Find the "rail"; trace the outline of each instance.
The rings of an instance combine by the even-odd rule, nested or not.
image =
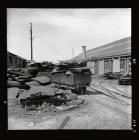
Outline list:
[[[67,116],[62,123],[59,128],[59,129],[63,129],[65,125],[66,125],[69,120],[70,116]]]
[[[127,106],[130,105],[130,104],[123,100],[118,98],[118,97],[115,96],[115,94],[117,94],[119,97],[119,92],[118,95],[117,92],[113,92],[113,91],[107,89],[107,88],[101,86],[103,85],[100,85],[103,90],[106,90],[104,91],[101,90],[101,91],[95,88],[97,86],[98,85],[90,84],[93,85],[89,87],[94,90],[95,90],[100,93],[105,95],[115,100],[119,101],[119,103]],[[96,86],[94,87],[92,87],[92,86]],[[123,95],[122,97],[124,97]],[[121,96],[121,95],[120,94],[120,96]]]

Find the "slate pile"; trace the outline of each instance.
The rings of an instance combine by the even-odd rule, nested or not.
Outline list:
[[[18,105],[19,105],[24,108],[28,108],[28,110],[36,110],[36,109],[48,111],[55,110],[56,108],[56,106],[69,106],[69,109],[71,105],[78,105],[82,104],[84,100],[78,98],[77,94],[74,93],[69,90],[58,89],[54,83],[51,83],[51,81],[49,77],[43,76],[33,77],[25,68],[24,70],[18,69],[11,69],[7,71],[7,83],[8,89],[10,89],[8,93],[10,95],[9,98],[13,95],[17,102],[18,100]],[[11,93],[15,90],[12,90],[12,88],[16,88],[16,93]]]

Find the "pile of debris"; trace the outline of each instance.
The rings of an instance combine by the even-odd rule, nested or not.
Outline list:
[[[129,74],[123,75],[119,72],[109,72],[102,75],[102,77],[109,79],[113,79],[118,80],[119,85],[131,85],[131,74],[127,73]]]
[[[17,87],[23,89],[21,88],[25,89],[29,89],[29,87],[24,83],[31,81],[32,75],[29,73],[28,73],[27,69],[12,68],[8,68],[10,69],[7,69],[7,84],[8,88],[13,87]]]
[[[24,108],[27,111],[37,110],[45,112],[48,111],[65,110],[70,109],[76,106],[78,106],[84,102],[84,100],[79,98],[78,97],[75,93],[71,92],[71,90],[65,90],[57,88],[55,84],[51,82],[50,78],[46,77],[47,76],[33,77],[25,68],[24,70],[18,69],[14,70],[9,69],[8,72],[7,76],[8,78],[8,89],[9,93],[11,90],[12,92],[16,91],[16,93],[14,95],[13,93],[11,94],[12,98],[12,100],[15,98],[18,105],[19,105]],[[16,87],[16,90],[12,90],[12,88],[15,89]]]
[[[104,77],[108,79],[118,79],[123,75],[119,72],[109,72],[102,75],[102,77]]]
[[[122,76],[120,77],[118,82],[120,86],[121,85],[131,85],[131,76],[132,75],[128,74],[124,76]]]
[[[73,93],[69,90],[64,90],[56,88],[54,84],[49,84],[51,85],[39,86],[32,86],[30,90],[24,90],[22,93],[18,94],[18,98],[19,104],[23,107],[28,110],[43,110],[44,112],[49,111],[54,111],[57,109],[62,110],[61,108],[56,108],[59,106],[65,107],[63,109],[64,111],[66,107],[66,110],[68,105],[68,109],[74,106],[78,106],[84,102],[84,100],[79,98],[78,97],[75,93]]]
[[[34,71],[30,71],[29,69],[25,68],[24,69],[18,68],[9,68],[11,69],[7,69],[7,84],[8,88],[13,87],[17,87],[21,89],[24,89],[29,90],[31,86],[37,86],[50,84],[50,78],[44,76],[38,77],[34,77],[37,75],[35,74],[34,76]]]

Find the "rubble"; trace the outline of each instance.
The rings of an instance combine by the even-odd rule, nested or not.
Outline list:
[[[131,76],[132,75],[128,74],[124,76],[122,76],[120,77],[118,82],[120,86],[121,85],[131,85]]]
[[[13,80],[10,76],[8,79],[8,81],[12,81]]]
[[[26,82],[25,84],[31,87],[34,86],[40,86],[40,84],[39,83],[35,81],[30,81],[32,82]]]
[[[13,69],[7,69],[7,80],[8,78],[7,85],[9,87],[18,87],[22,89],[23,88],[25,89],[29,89],[29,86],[24,83],[27,82],[31,81],[32,76],[31,75],[28,71],[27,69],[15,68],[11,68]]]
[[[48,112],[51,111],[56,112],[56,106],[48,104],[49,103],[44,102],[40,107],[39,110],[44,112]]]
[[[48,86],[32,86],[30,90],[28,90],[29,94],[32,94],[41,93],[41,95],[53,96],[54,94],[54,88],[52,88]]]
[[[17,81],[9,81],[8,79],[7,84],[7,86],[10,87],[17,87],[21,86],[21,83]]]
[[[65,91],[61,89],[56,88],[54,89],[55,91],[55,95],[58,95],[66,93],[65,92]]]
[[[42,105],[37,108],[37,110],[40,110],[43,111],[44,110],[45,113],[46,111],[50,111],[48,110],[48,107],[49,106],[47,102],[42,103]],[[45,110],[44,110],[45,109]]]
[[[17,75],[15,76],[23,75],[23,73],[18,71],[8,70],[10,71],[7,71],[9,75]]]
[[[14,97],[23,108],[25,107],[25,110],[28,111],[27,115],[33,115],[34,113],[33,111],[47,112],[51,111],[55,112],[57,111],[57,107],[59,106],[58,110],[66,110],[70,109],[75,108],[84,102],[82,99],[78,99],[78,96],[70,90],[66,90],[60,89],[53,83],[52,84],[50,78],[46,76],[42,76],[34,77],[32,75],[32,71],[30,74],[29,71],[26,69],[22,69],[18,68],[20,69],[9,69],[7,74],[8,82],[8,88],[11,87],[17,87],[18,91],[17,89],[14,93]]]
[[[69,106],[72,105],[79,105],[84,103],[84,100],[80,98],[77,98],[79,99],[69,101],[65,104]]]
[[[31,99],[35,98],[37,101],[37,97],[39,101],[39,98],[42,98],[43,101],[43,97],[45,99],[44,97],[54,96],[54,92],[50,89],[50,87],[37,86],[33,86],[33,88],[32,86],[30,90],[24,90],[22,94],[18,97],[18,100],[25,99],[30,99],[31,97]]]
[[[7,78],[11,77],[9,76],[11,75],[7,73]]]
[[[56,112],[56,106],[68,106],[67,108],[61,109],[64,110],[70,109],[73,107],[69,107],[73,105],[78,106],[84,102],[84,100],[80,99],[78,99],[78,96],[74,93],[73,93],[69,90],[65,90],[59,89],[54,87],[54,85],[48,85],[46,86],[33,86],[28,90],[26,90],[22,91],[22,94],[18,95],[18,100],[20,103],[22,107],[26,107],[26,110],[37,110],[45,112],[52,111]]]
[[[25,84],[22,84],[22,82],[15,81],[9,80],[7,82],[7,87],[9,88],[13,87],[17,87],[21,89],[26,89],[27,90],[31,88],[27,85]]]
[[[103,74],[102,77],[106,77],[108,79],[118,79],[123,75],[119,72],[110,72]]]
[[[22,76],[23,75],[19,76],[15,79],[18,81],[22,81],[26,82],[31,81],[31,75],[26,75]]]
[[[30,69],[24,68],[26,69],[16,68],[11,68],[13,69],[8,69],[7,72],[7,80],[8,80],[7,82],[8,88],[11,87],[18,87],[22,89],[27,89],[27,90],[31,88],[29,87],[35,86],[46,85],[50,84],[51,81],[49,80],[51,79],[45,76],[34,77],[33,73],[32,75],[32,70],[30,73]]]
[[[32,78],[33,81],[37,81],[38,82],[42,85],[45,85],[50,84],[50,78],[49,78],[45,76],[42,76],[38,77]]]
[[[66,90],[65,93],[66,91],[65,97],[67,101],[74,100],[76,100],[78,98],[77,94],[71,92],[71,90]]]

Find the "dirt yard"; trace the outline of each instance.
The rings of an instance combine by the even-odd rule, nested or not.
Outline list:
[[[87,89],[87,94],[85,95],[79,95],[80,98],[85,99],[85,103],[81,105],[77,108],[72,110],[66,111],[46,112],[47,113],[41,112],[32,112],[29,114],[26,113],[24,109],[23,109],[18,105],[16,105],[16,103],[12,96],[8,94],[9,99],[8,102],[9,102],[8,109],[8,129],[11,130],[19,130],[32,129],[30,130],[39,129],[59,129],[60,126],[63,121],[66,117],[68,115],[70,116],[69,120],[63,129],[118,129],[116,130],[121,129],[128,130],[132,129],[131,124],[131,114],[132,114],[131,110],[131,99],[128,100],[130,103],[129,105],[126,105],[122,104],[116,100],[113,99],[94,90],[89,87]],[[131,98],[131,86],[119,86],[115,80],[112,80],[110,85],[109,82],[111,82],[106,80],[106,82],[103,82],[102,85],[110,89],[115,91],[119,89],[119,91],[116,91],[123,94],[125,93],[129,95]],[[95,79],[91,82],[99,85],[100,80],[101,81],[105,79],[103,79]],[[115,87],[118,88],[118,89],[113,88]]]

